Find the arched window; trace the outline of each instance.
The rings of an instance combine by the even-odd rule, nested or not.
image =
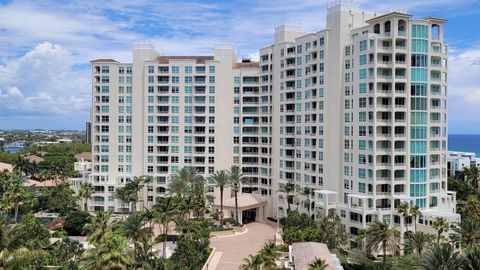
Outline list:
[[[166,192],[166,188],[164,187],[157,187],[156,189],[156,193],[158,193],[162,194]]]
[[[380,23],[379,25],[378,23],[374,25],[374,33],[376,34],[380,34]]]
[[[405,35],[406,27],[406,21],[404,20],[399,20],[398,23],[398,35],[401,36],[405,36],[406,34]]]
[[[391,23],[390,21],[386,21],[384,25],[384,31],[385,35],[389,35],[391,31]]]
[[[440,33],[440,29],[439,25],[435,24],[433,24],[432,27],[432,31],[431,35],[433,40],[439,40]]]

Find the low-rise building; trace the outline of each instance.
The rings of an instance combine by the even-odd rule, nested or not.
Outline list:
[[[472,166],[475,166],[480,168],[480,157],[476,157],[476,154],[472,152],[465,152],[449,151],[447,161],[448,177],[454,176],[461,172],[464,168],[468,168]]]

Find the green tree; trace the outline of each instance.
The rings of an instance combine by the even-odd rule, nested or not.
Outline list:
[[[425,232],[416,231],[416,232],[409,234],[406,239],[405,246],[405,251],[421,256],[426,249],[434,242],[435,238],[435,236],[431,234],[423,233]]]
[[[424,270],[455,270],[459,268],[461,260],[458,253],[454,251],[453,246],[447,243],[437,244],[433,246],[431,250],[428,251],[423,258],[420,268]]]
[[[243,264],[241,265],[240,269],[245,270],[260,270],[262,269],[263,261],[260,255],[256,255],[254,256],[250,254],[248,257],[243,260]]]
[[[176,195],[183,198],[183,197],[187,195],[190,189],[190,185],[187,179],[182,177],[177,176],[173,176],[171,180],[168,185],[167,189],[170,195]]]
[[[454,228],[455,235],[454,233],[451,238],[455,239],[463,245],[463,246],[471,248],[471,247],[476,246],[480,244],[480,221],[476,219],[466,217],[468,218],[463,219],[460,224]]]
[[[471,166],[463,169],[462,174],[463,175],[466,182],[469,183],[469,184],[476,193],[480,192],[480,185],[479,187],[480,179],[480,171],[478,167],[476,166]]]
[[[345,226],[341,221],[340,217],[334,212],[330,212],[328,216],[322,218],[318,221],[318,225],[319,229],[323,231],[324,240],[320,242],[327,243],[329,249],[337,249],[346,244],[349,236]]]
[[[399,246],[398,242],[399,232],[395,229],[390,227],[389,223],[376,220],[369,227],[366,231],[366,243],[367,249],[375,252],[381,249],[383,256],[383,269],[386,270],[387,268],[387,250],[389,250],[391,254],[396,254],[399,250]]]
[[[131,249],[128,245],[128,241],[124,236],[110,232],[108,232],[103,239],[102,242],[97,243],[94,248],[87,250],[80,262],[79,270],[96,270],[100,269],[111,270],[122,270],[133,269],[131,267],[134,263],[134,258]]]
[[[67,234],[72,236],[80,235],[84,235],[84,227],[90,220],[91,216],[90,214],[86,212],[76,211],[71,211],[66,215],[63,227]]]
[[[128,239],[131,239],[134,247],[133,251],[135,260],[138,261],[144,260],[148,258],[148,253],[150,250],[143,248],[148,244],[151,239],[153,235],[152,228],[144,226],[147,224],[147,220],[143,214],[137,213],[133,213],[122,223],[119,225],[118,232]]]
[[[81,183],[79,191],[79,197],[83,199],[84,201],[84,211],[88,211],[88,199],[91,198],[91,197],[95,191],[95,189],[92,184],[87,182],[82,182],[84,183]]]
[[[6,224],[5,220],[0,219],[0,269],[41,269],[43,265],[42,257],[43,258],[45,254],[44,249],[48,243],[49,234],[47,230],[32,216],[27,216],[20,224]]]
[[[421,213],[420,209],[418,205],[416,205],[411,207],[410,206],[409,215],[413,218],[414,224],[414,228],[416,232],[417,230],[417,219],[421,214]]]
[[[176,216],[179,214],[178,203],[178,199],[170,196],[168,197],[158,197],[156,203],[153,208],[154,208],[157,214],[156,216],[156,220],[162,227],[162,233],[163,237],[162,238],[163,244],[162,253],[162,257],[166,259],[166,245],[168,234],[169,223],[175,220]]]
[[[179,233],[175,251],[171,258],[177,263],[177,269],[189,269],[194,270],[201,269],[209,254],[210,232],[208,221],[204,219],[198,220],[191,220],[177,219],[176,230]]]
[[[60,213],[63,216],[71,210],[75,209],[77,205],[74,191],[70,187],[68,183],[61,183],[57,185],[46,189],[45,189],[44,193],[47,197],[46,206],[49,210]]]
[[[276,248],[275,243],[271,242],[266,242],[258,253],[262,259],[262,266],[265,268],[269,268],[275,266],[275,260],[278,256],[278,253]]]
[[[110,210],[105,212],[96,212],[95,216],[91,216],[88,223],[84,225],[84,232],[88,233],[87,240],[93,245],[97,244],[102,243],[107,235],[111,230],[110,225],[109,227],[111,214]]]
[[[14,219],[16,224],[18,222],[18,218],[19,208],[21,204],[26,205],[32,207],[36,201],[32,193],[27,190],[23,185],[23,176],[19,173],[15,172],[13,173],[9,173],[7,177],[7,182],[4,187],[5,189],[3,193],[3,200],[11,202],[4,205],[9,205],[5,208],[13,208],[14,212]]]
[[[301,192],[300,195],[304,196],[305,200],[304,201],[304,206],[306,203],[307,207],[307,210],[310,216],[311,209],[311,205],[310,207],[311,201],[311,197],[314,193],[313,194],[313,189],[309,187],[304,187]]]
[[[470,248],[465,252],[460,269],[465,270],[476,270],[480,269],[480,249],[479,245],[474,247]]]
[[[234,190],[235,204],[235,219],[237,223],[239,223],[238,214],[238,192],[240,191],[243,175],[241,168],[237,165],[232,165],[228,173],[230,184],[232,187],[233,192]]]
[[[402,215],[406,231],[407,232],[409,232],[408,228],[407,221],[410,216],[410,207],[408,202],[404,202],[400,204],[397,209],[398,214]]]
[[[308,265],[309,268],[307,269],[312,270],[325,270],[329,266],[326,262],[326,261],[319,258],[315,258],[315,260]]]
[[[126,183],[125,188],[129,191],[130,195],[130,201],[132,204],[132,211],[137,211],[137,202],[143,202],[143,196],[140,196],[140,192],[144,189],[144,186],[152,181],[152,177],[148,176],[135,176],[134,178]]]
[[[284,193],[287,198],[287,215],[291,210],[291,204],[293,201],[293,197],[294,197],[293,193],[295,192],[295,184],[291,181],[286,182],[288,183],[280,183],[279,186],[279,190],[277,191]]]
[[[126,205],[131,203],[131,194],[129,190],[128,190],[124,187],[118,187],[120,188],[116,188],[115,192],[114,197],[122,202],[123,207],[122,208],[122,216],[123,220],[125,219]],[[130,208],[130,206],[127,207]]]
[[[209,178],[211,183],[213,183],[220,191],[220,225],[222,228],[224,224],[223,221],[224,216],[223,209],[223,201],[224,189],[230,185],[228,174],[225,170],[219,170],[221,171],[217,171],[210,176]]]
[[[433,222],[432,226],[437,232],[437,244],[440,243],[440,239],[441,239],[444,232],[448,231],[449,227],[449,225],[447,219],[443,217],[436,217],[434,221]]]

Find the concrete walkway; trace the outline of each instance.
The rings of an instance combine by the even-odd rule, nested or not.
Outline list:
[[[211,246],[214,247],[219,254],[214,254],[214,258],[209,266],[208,270],[238,270],[244,258],[247,258],[249,254],[255,255],[267,241],[274,241],[274,236],[276,232],[275,228],[263,223],[255,222],[246,225],[248,230],[247,232],[236,235],[211,238]]]

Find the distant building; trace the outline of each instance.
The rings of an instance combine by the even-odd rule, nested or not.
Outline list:
[[[329,270],[339,270],[343,269],[340,262],[338,258],[335,254],[331,254],[326,244],[322,243],[312,242],[301,242],[295,243],[289,246],[289,261],[286,266],[286,269],[297,270],[309,270],[309,264],[313,262],[317,259],[324,260],[328,265],[326,269]]]
[[[480,157],[476,157],[476,154],[471,152],[463,152],[449,151],[447,161],[448,177],[454,176],[461,172],[464,168],[468,168],[472,166],[475,166],[480,168]]]
[[[86,128],[85,133],[85,142],[88,144],[92,143],[91,142],[91,122],[89,121],[87,121],[85,127]]]
[[[64,143],[72,143],[72,140],[68,138],[64,138],[57,140],[57,143],[61,144]]]

